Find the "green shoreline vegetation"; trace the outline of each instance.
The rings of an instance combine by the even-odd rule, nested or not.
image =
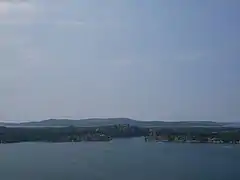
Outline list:
[[[146,142],[153,141],[173,142],[188,143],[219,143],[240,144],[240,128],[209,127],[192,127],[170,128],[172,127],[164,128],[158,127],[152,128],[140,127],[136,126],[132,126],[128,124],[120,124],[116,125],[93,127],[76,127],[72,126],[66,127],[4,127],[0,127],[0,142],[3,143],[33,142],[70,142],[93,141],[110,141],[116,138],[122,138],[143,137]]]

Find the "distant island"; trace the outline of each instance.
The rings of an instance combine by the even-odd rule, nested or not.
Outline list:
[[[90,118],[88,119],[73,120],[69,119],[51,119],[40,121],[29,122],[13,123],[0,122],[0,126],[11,127],[66,127],[70,126],[81,127],[90,127],[107,126],[119,124],[128,124],[132,126],[145,127],[239,127],[240,129],[240,123],[229,122],[225,122],[203,121],[141,121],[128,118]]]
[[[193,143],[223,143],[240,144],[240,127],[234,126],[230,126],[230,123],[220,123],[208,121],[195,121],[174,122],[152,121],[138,121],[126,118],[110,118],[108,119],[87,119],[81,120],[53,119],[37,122],[15,123],[0,123],[0,143],[35,142],[70,142],[93,141],[110,141],[116,138],[123,138],[142,137],[147,142],[157,141],[170,142]]]

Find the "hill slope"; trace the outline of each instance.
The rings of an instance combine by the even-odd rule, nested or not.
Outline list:
[[[128,124],[133,126],[148,127],[220,127],[228,125],[232,123],[220,123],[209,121],[179,121],[175,122],[155,121],[139,121],[127,118],[93,118],[91,119],[72,120],[68,119],[52,119],[35,122],[14,123],[0,123],[0,127],[1,126],[30,127],[59,127],[74,126],[83,127],[102,126],[106,126],[120,124]]]

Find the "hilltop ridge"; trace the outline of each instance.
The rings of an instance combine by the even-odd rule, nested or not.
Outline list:
[[[90,118],[86,119],[75,120],[71,119],[50,119],[39,121],[35,121],[16,123],[3,123],[5,122],[0,123],[0,126],[4,126],[25,127],[32,127],[30,126],[37,127],[65,127],[69,126],[84,127],[105,126],[120,124],[128,124],[133,126],[146,127],[218,127],[229,126],[227,127],[236,126],[240,126],[240,124],[238,123],[215,122],[213,121],[170,121],[172,122],[166,121],[141,121],[128,118]]]

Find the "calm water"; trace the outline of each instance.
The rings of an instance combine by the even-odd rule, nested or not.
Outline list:
[[[155,180],[228,180],[239,179],[240,175],[240,146],[213,145],[209,144],[176,144],[146,143],[141,139],[129,139],[125,140],[114,140],[113,142],[81,143],[60,143],[56,144],[46,143],[25,143],[0,145],[0,179],[5,180],[98,180],[144,180],[148,179]]]

